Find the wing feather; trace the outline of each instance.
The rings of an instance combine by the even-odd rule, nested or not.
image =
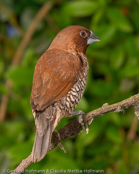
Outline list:
[[[47,50],[42,56],[37,63],[34,74],[33,81],[31,97],[31,105],[33,109],[34,110],[41,111],[43,110],[53,103],[58,100],[68,92],[77,81],[81,70],[81,62],[78,56],[74,56],[74,55],[66,51],[60,50],[54,50],[50,49],[52,50]]]

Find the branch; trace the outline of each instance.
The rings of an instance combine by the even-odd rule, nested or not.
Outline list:
[[[46,2],[38,12],[32,22],[24,36],[13,58],[12,66],[13,65],[18,65],[20,62],[24,51],[26,47],[30,41],[38,25],[38,24],[41,20],[49,11],[52,7],[53,6],[52,3],[48,2],[47,3]],[[4,120],[9,99],[9,96],[7,95],[3,95],[1,100],[0,111],[1,115],[0,113],[0,122],[3,122]],[[10,93],[12,85],[12,82],[9,80],[7,80],[5,85],[9,92]]]
[[[133,96],[127,99],[117,103],[110,105],[107,104],[109,103],[106,103],[101,107],[84,115],[83,117],[84,123],[88,122],[93,119],[109,112],[115,111],[114,112],[122,112],[125,107],[126,109],[132,106],[135,108],[135,113],[138,118],[139,116],[139,94],[137,94]],[[76,118],[71,121],[65,126],[58,131],[60,135],[61,140],[60,141],[55,132],[53,132],[51,145],[50,150],[52,150],[57,147],[57,146],[59,143],[60,142],[76,135],[80,133],[80,130],[81,124],[79,123],[77,118]],[[27,167],[33,163],[32,159],[32,155],[30,154],[27,158],[22,161],[15,170],[10,174],[21,173],[18,171],[24,171]]]

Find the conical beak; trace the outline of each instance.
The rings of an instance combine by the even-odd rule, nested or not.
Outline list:
[[[87,45],[89,45],[95,42],[97,42],[101,40],[91,31],[90,35],[87,40]]]

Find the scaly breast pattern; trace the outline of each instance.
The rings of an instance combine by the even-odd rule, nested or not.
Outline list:
[[[61,100],[60,104],[60,108],[62,112],[62,115],[65,116],[71,116],[72,113],[74,109],[77,105],[82,97],[83,94],[85,89],[87,80],[88,72],[89,67],[88,64],[87,58],[83,55],[81,55],[81,56],[83,63],[83,68],[80,76],[78,80],[71,89]]]

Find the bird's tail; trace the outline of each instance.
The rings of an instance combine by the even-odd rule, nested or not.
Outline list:
[[[32,151],[32,156],[33,162],[37,162],[41,160],[46,154],[49,150],[50,147],[52,134],[53,130],[53,126],[54,120],[52,122],[51,120],[46,118],[43,113],[38,113],[40,114],[37,114],[35,118],[36,130],[36,134],[34,143]]]

